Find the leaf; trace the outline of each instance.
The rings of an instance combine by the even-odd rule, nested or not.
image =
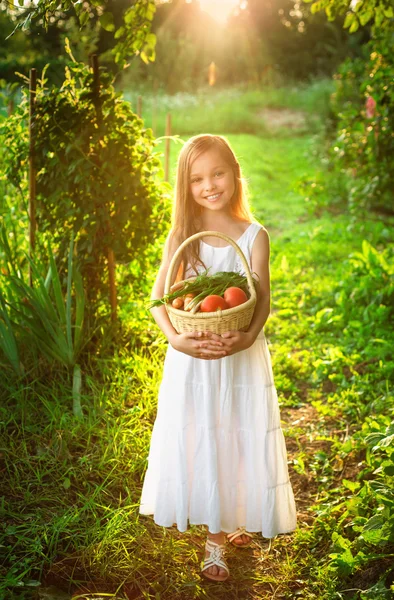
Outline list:
[[[387,447],[392,445],[394,441],[394,434],[393,434],[383,438],[379,443],[379,446],[382,447]]]
[[[123,36],[125,32],[125,28],[122,26],[118,28],[114,35],[114,38],[117,39],[118,39]]]
[[[62,486],[63,484],[64,489],[69,489],[71,485],[71,482],[69,478],[67,476],[64,480]]]
[[[355,14],[352,12],[348,13],[347,14],[344,23],[344,28],[348,28],[353,22],[355,18]]]
[[[72,279],[73,263],[72,258],[73,252],[74,232],[72,232],[71,237],[69,252],[68,261],[67,286],[66,299],[66,332],[70,355],[70,362],[72,362],[73,346],[71,324],[71,293]]]
[[[31,579],[23,582],[24,584],[24,586],[31,587],[37,587],[42,585],[40,581]]]
[[[388,465],[383,468],[384,472],[387,476],[392,477],[394,476],[394,464],[392,465]]]
[[[75,266],[74,273],[74,278],[76,301],[75,321],[74,340],[74,352],[76,358],[79,351],[82,337],[82,331],[84,318],[85,298],[85,292],[83,286],[83,282],[81,274],[78,268]]]
[[[373,515],[367,522],[364,526],[363,531],[372,531],[378,530],[382,528],[385,522],[385,519],[383,515],[379,514],[377,515]]]
[[[64,305],[63,296],[59,276],[50,243],[48,241],[48,249],[50,264],[50,270],[54,292],[55,300],[61,324],[65,327],[66,323],[66,313]]]
[[[332,534],[331,538],[334,543],[335,547],[341,549],[346,550],[351,546],[351,542],[349,539],[345,538],[338,533],[338,532],[334,531]]]
[[[104,30],[111,32],[115,30],[114,20],[113,18],[113,14],[109,12],[104,12],[99,18],[100,23]]]
[[[343,479],[342,482],[343,486],[350,490],[352,492],[354,492],[359,489],[361,485],[360,482]]]
[[[84,27],[90,19],[89,14],[87,11],[82,11],[84,12],[81,12],[78,18],[79,18],[79,22],[81,27]]]
[[[357,31],[359,27],[359,22],[356,16],[355,15],[355,19],[351,25],[349,29],[349,32],[352,33]]]
[[[361,12],[358,15],[358,17],[362,26],[366,25],[366,24],[373,16],[374,15],[373,10],[368,10],[364,12],[359,11]]]
[[[323,6],[323,2],[321,0],[317,0],[319,1],[313,3],[311,6],[311,13],[314,14],[319,11],[322,10]]]
[[[289,269],[289,264],[286,255],[283,255],[282,258],[280,267],[282,271],[286,273]]]
[[[22,372],[18,349],[12,326],[11,322],[8,316],[4,298],[0,288],[0,305],[1,303],[0,315],[5,322],[5,326],[0,319],[0,346],[17,374],[22,376]]]

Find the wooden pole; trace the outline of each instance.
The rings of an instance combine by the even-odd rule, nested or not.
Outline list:
[[[115,322],[117,318],[117,301],[116,278],[115,280],[116,274],[115,256],[112,249],[108,248],[107,252],[108,268],[109,284],[110,294],[111,316],[111,321]]]
[[[154,135],[156,136],[157,134],[157,82],[156,80],[154,81],[153,92],[152,115],[152,130]]]
[[[139,95],[137,99],[137,113],[138,117],[142,118],[142,96]]]
[[[170,152],[170,140],[167,136],[165,142],[165,181],[169,182],[169,174]],[[166,123],[166,131],[165,135],[170,137],[171,133],[171,114],[169,113],[167,114]]]
[[[12,97],[10,97],[8,104],[8,116],[10,116],[14,111],[14,98]]]
[[[36,178],[34,154],[34,147],[35,129],[34,125],[35,115],[36,91],[36,68],[31,68],[30,73],[29,100],[29,210],[29,254],[31,259],[35,248],[36,216]],[[32,271],[29,262],[29,284],[32,288]]]
[[[108,273],[109,291],[111,310],[111,321],[115,322],[117,318],[117,301],[116,278],[116,269],[115,256],[112,248],[108,247],[107,251]],[[98,56],[95,54],[92,55],[93,81],[93,95],[98,125],[100,125],[102,121],[102,114],[100,98],[100,90],[99,69]],[[110,225],[108,225],[109,231],[110,229]]]
[[[96,115],[98,124],[100,124],[102,120],[102,115],[100,99],[100,88],[99,71],[99,67],[98,58],[97,54],[93,54],[92,57],[93,79],[93,93],[94,103],[96,111]]]

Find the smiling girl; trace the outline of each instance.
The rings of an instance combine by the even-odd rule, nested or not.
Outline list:
[[[164,284],[171,259],[182,242],[199,231],[220,231],[234,240],[243,252],[252,272],[258,275],[256,307],[248,331],[230,331],[219,335],[212,333],[176,333],[163,306],[150,308],[154,319],[169,341],[159,393],[157,416],[153,427],[147,469],[144,480],[139,510],[141,514],[154,516],[155,524],[166,527],[176,525],[179,531],[185,532],[189,525],[206,525],[208,529],[202,572],[205,577],[220,582],[229,578],[229,568],[225,558],[226,541],[242,549],[253,543],[253,532],[269,538],[296,529],[296,506],[288,472],[285,440],[281,426],[278,400],[272,372],[271,359],[263,329],[270,311],[269,237],[265,228],[253,218],[246,196],[246,188],[239,163],[227,140],[221,136],[205,134],[193,137],[186,142],[179,154],[171,229],[165,243],[162,262],[151,293],[151,300],[164,296]],[[209,269],[211,274],[222,271],[236,271],[245,275],[238,253],[221,238],[205,236],[205,241],[198,239],[184,248],[176,282]]]

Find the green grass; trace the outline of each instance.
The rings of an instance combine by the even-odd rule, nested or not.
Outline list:
[[[0,466],[3,476],[0,491],[0,598],[38,598],[34,582],[44,582],[65,590],[116,593],[118,598],[175,599],[284,598],[365,600],[360,594],[340,591],[351,588],[365,589],[378,583],[371,573],[367,578],[368,560],[353,574],[333,565],[329,555],[338,549],[332,538],[333,531],[346,536],[350,520],[358,518],[350,491],[341,484],[344,477],[355,482],[361,469],[376,469],[376,464],[367,468],[362,431],[371,430],[370,414],[381,428],[392,406],[387,388],[393,370],[388,356],[379,370],[362,355],[365,337],[353,335],[349,325],[329,319],[350,307],[340,303],[339,290],[347,291],[354,275],[349,255],[360,250],[363,238],[382,250],[388,242],[388,228],[381,222],[358,223],[344,214],[312,215],[299,189],[299,179],[312,178],[320,169],[320,135],[311,131],[298,135],[256,135],[223,129],[241,162],[250,190],[251,205],[257,218],[266,226],[271,235],[273,312],[266,326],[279,396],[290,469],[300,516],[296,533],[269,540],[258,538],[255,548],[238,552],[231,548],[229,558],[232,580],[220,585],[200,579],[199,570],[205,536],[203,528],[193,526],[185,533],[156,526],[151,519],[137,513],[167,342],[145,307],[157,263],[139,290],[123,290],[119,314],[124,326],[122,332],[81,365],[86,376],[82,401],[87,420],[79,424],[72,420],[69,373],[38,364],[33,378],[21,389],[8,376],[0,387]],[[257,107],[262,96],[266,106],[306,107],[313,113],[329,87],[317,86],[292,94],[287,90],[244,93],[245,106]],[[173,130],[185,136],[199,132],[198,110],[193,107],[193,128]],[[190,112],[187,104],[178,109],[176,123],[183,123]],[[171,149],[171,173],[174,177],[176,144]],[[362,289],[363,274],[354,279],[354,290]],[[359,514],[370,515],[366,499]],[[230,112],[223,108],[222,123],[228,122]],[[206,119],[211,133],[218,121]],[[337,504],[347,499],[350,506]],[[387,598],[377,595],[364,598]]]
[[[242,86],[225,89],[205,87],[192,94],[181,92],[172,96],[161,94],[156,96],[149,90],[142,92],[127,89],[123,90],[124,96],[137,111],[137,97],[142,97],[142,116],[147,127],[153,127],[157,137],[165,134],[166,114],[171,113],[172,132],[181,135],[194,135],[198,133],[247,133],[269,137],[294,137],[294,132],[288,128],[281,128],[273,133],[268,129],[260,115],[262,110],[266,108],[286,109],[306,113],[306,126],[300,129],[299,134],[304,135],[308,133],[321,131],[329,112],[329,96],[333,89],[333,81],[322,79],[308,85],[299,84],[280,88],[268,87],[264,89],[252,89]]]

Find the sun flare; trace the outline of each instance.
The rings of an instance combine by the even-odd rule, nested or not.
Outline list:
[[[234,8],[240,4],[239,0],[199,0],[200,4],[202,10],[207,13],[220,24],[225,24],[229,15]]]

